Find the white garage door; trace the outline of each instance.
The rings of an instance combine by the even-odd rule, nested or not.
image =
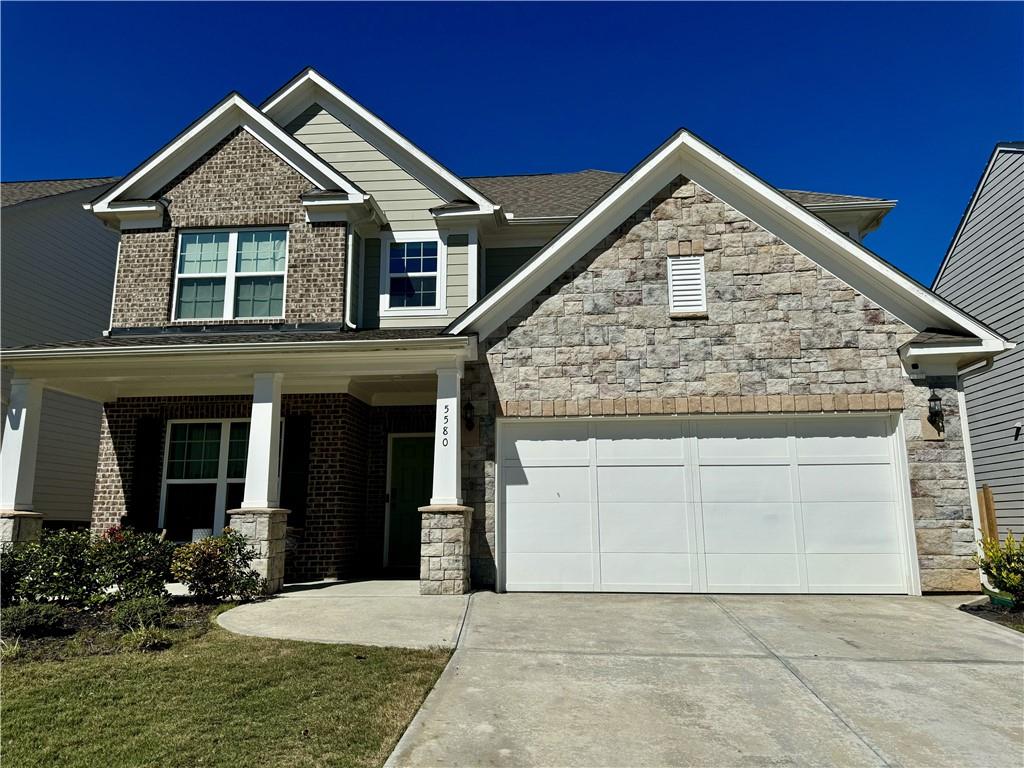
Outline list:
[[[907,534],[894,460],[896,439],[890,419],[882,416],[692,419],[671,418],[517,421],[500,423],[500,536],[506,590],[709,592],[907,593],[910,581],[905,542]]]

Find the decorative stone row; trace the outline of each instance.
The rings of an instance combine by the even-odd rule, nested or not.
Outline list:
[[[871,411],[900,411],[904,409],[904,395],[901,391],[870,394],[705,396],[658,398],[626,397],[611,399],[558,400],[504,400],[499,402],[501,416],[557,416],[719,414],[756,413],[831,413]]]
[[[432,505],[419,508],[421,514],[420,581],[420,593],[426,595],[454,595],[468,593],[470,586],[470,530],[473,508],[459,505]]]
[[[269,595],[280,591],[284,582],[287,517],[290,510],[278,508],[267,508],[263,509],[236,509],[228,511],[231,529],[241,534],[256,553],[251,563],[251,568],[267,580],[266,590]]]
[[[0,512],[0,545],[33,542],[39,541],[41,537],[43,515],[39,513],[30,511],[6,510]]]

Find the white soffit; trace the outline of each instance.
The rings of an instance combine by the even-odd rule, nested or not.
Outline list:
[[[685,176],[731,206],[918,331],[934,327],[960,330],[984,340],[1005,340],[832,227],[688,131],[680,130],[651,154],[494,292],[472,307],[448,327],[448,333],[476,332],[483,339],[534,297],[678,175]]]
[[[311,68],[305,70],[268,99],[262,106],[263,113],[280,125],[286,125],[314,103],[318,103],[375,147],[393,160],[448,202],[459,199],[468,199],[479,207],[479,213],[491,213],[499,207],[470,185],[425,153],[400,133],[317,72]]]
[[[248,132],[308,180],[313,187],[322,190],[337,190],[345,194],[351,203],[363,203],[367,197],[357,186],[287,133],[237,93],[232,93],[90,205],[86,206],[98,215],[118,213],[118,201],[143,200],[155,194],[236,128],[240,127]]]

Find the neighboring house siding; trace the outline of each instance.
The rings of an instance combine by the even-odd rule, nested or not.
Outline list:
[[[33,344],[96,338],[108,326],[117,248],[117,234],[103,226],[94,216],[82,209],[82,204],[95,198],[101,189],[91,188],[25,202],[2,209],[0,231],[3,278],[0,285],[3,318],[0,342],[4,348]],[[43,398],[33,506],[49,521],[89,521],[102,406],[92,402],[47,390]],[[11,372],[4,370],[2,393],[4,409],[8,401]]]
[[[1016,348],[997,357],[990,371],[966,379],[965,388],[976,483],[992,488],[1000,533],[1012,531],[1018,536],[1024,535],[1024,436],[1014,441],[1015,425],[1024,422],[1024,150],[998,150],[959,235],[933,288],[937,293],[1017,344]]]
[[[478,444],[464,448],[464,497],[474,511],[472,534],[474,584],[488,584],[494,581],[495,472],[494,417],[683,413],[761,413],[883,410],[902,414],[923,588],[929,590],[977,590],[971,508],[954,379],[931,380],[919,387],[905,377],[897,349],[917,332],[753,222],[696,185],[679,178],[480,344],[480,362],[467,365],[463,392],[481,418]],[[708,318],[675,320],[669,318],[666,272],[669,253],[703,253],[707,272]],[[947,431],[943,441],[923,441],[920,428],[931,386],[942,395]]]
[[[285,323],[342,323],[344,318],[345,232],[344,224],[307,222],[300,197],[314,186],[247,131],[238,128],[153,197],[169,199],[167,220],[163,229],[127,231],[122,234],[113,316],[114,327],[152,327],[172,324],[172,301],[177,254],[178,230],[190,228],[235,228],[281,225],[289,229],[285,306]],[[215,325],[221,323],[267,323],[266,319],[258,318],[250,320],[199,320],[173,323],[177,325]]]
[[[443,200],[410,174],[319,105],[314,104],[285,127],[292,134],[374,198],[395,231],[436,229],[436,224],[428,209],[444,204]]]

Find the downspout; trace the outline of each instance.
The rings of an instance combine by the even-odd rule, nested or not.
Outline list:
[[[351,222],[346,222],[346,256],[345,279],[345,295],[344,324],[346,328],[354,330],[356,327],[355,323],[351,320],[352,304],[352,278],[354,254],[354,227]]]

